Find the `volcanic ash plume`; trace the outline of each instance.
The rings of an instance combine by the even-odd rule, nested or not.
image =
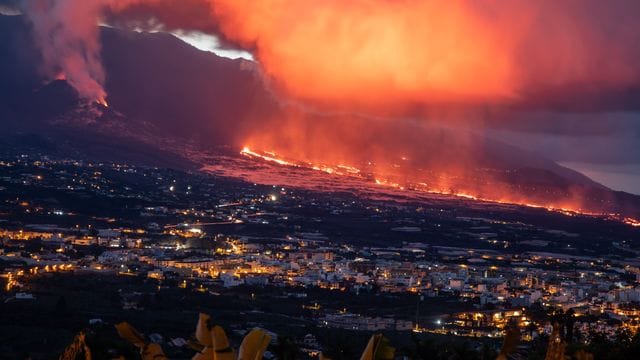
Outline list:
[[[357,103],[411,101],[420,101],[426,98],[436,101],[456,97],[464,99],[479,99],[511,96],[508,49],[503,48],[499,33],[471,10],[466,2],[402,1],[347,1],[333,0],[317,2],[301,1],[223,1],[213,1],[214,16],[219,19],[223,33],[247,47],[255,47],[256,55],[267,73],[279,81],[291,95],[313,100],[350,101]]]
[[[615,90],[637,86],[640,82],[640,72],[636,60],[639,56],[640,28],[635,20],[640,13],[640,2],[581,0],[518,2],[511,1],[361,0],[348,1],[338,0],[311,1],[301,0],[23,0],[24,11],[32,22],[35,37],[44,59],[43,71],[52,78],[62,73],[83,97],[96,100],[104,97],[104,72],[100,62],[100,48],[97,23],[102,17],[116,25],[169,30],[216,32],[226,40],[252,52],[273,84],[287,96],[335,107],[342,104],[378,110],[418,103],[466,103],[539,101],[551,89]]]
[[[49,79],[65,79],[76,89],[82,98],[106,105],[106,92],[104,88],[105,73],[101,60],[101,46],[98,25],[106,12],[120,13],[136,6],[149,12],[141,15],[142,19],[135,26],[148,24],[149,20],[156,17],[158,10],[177,16],[186,11],[185,19],[180,20],[180,27],[212,30],[202,25],[202,21],[191,25],[185,25],[193,18],[193,14],[204,14],[208,17],[209,3],[205,0],[183,0],[179,1],[151,0],[21,0],[21,9],[31,23],[34,40],[41,53],[43,62],[41,72]],[[170,16],[163,16],[161,22],[155,25],[163,28],[166,22],[173,29]],[[194,8],[189,11],[182,9],[188,7]]]
[[[640,14],[640,3],[630,1],[554,0],[524,1],[344,0],[309,1],[289,0],[212,0],[213,11],[223,33],[231,40],[253,50],[265,71],[291,95],[312,101],[385,107],[394,104],[447,102],[451,103],[520,101],[533,92],[545,94],[544,88],[571,87],[623,88],[640,83],[640,72],[636,60],[639,55],[640,28],[634,18]]]
[[[41,70],[43,75],[51,79],[66,79],[79,93],[82,98],[105,104],[106,93],[103,87],[105,75],[100,56],[101,47],[99,40],[97,22],[100,9],[99,0],[66,1],[46,0],[25,0],[22,5],[24,13],[31,23],[34,39],[41,53],[43,62]]]

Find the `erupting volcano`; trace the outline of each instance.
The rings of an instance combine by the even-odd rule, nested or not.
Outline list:
[[[530,3],[411,0],[394,2],[383,0],[303,2],[284,0],[262,1],[192,0],[181,2],[154,0],[100,0],[74,3],[54,0],[25,1],[19,6],[34,46],[36,75],[30,74],[31,86],[23,85],[25,96],[12,103],[7,113],[19,113],[35,101],[39,110],[27,110],[26,119],[45,118],[57,125],[81,113],[98,117],[88,122],[104,133],[108,130],[184,156],[194,162],[219,149],[241,149],[242,158],[279,165],[284,169],[310,170],[347,181],[355,180],[382,188],[402,190],[588,214],[614,214],[630,224],[640,217],[640,200],[634,195],[618,192],[558,163],[576,158],[605,163],[638,144],[634,138],[607,157],[604,151],[583,151],[580,145],[558,154],[549,154],[546,142],[522,143],[515,137],[496,137],[498,131],[548,135],[544,141],[563,143],[557,137],[605,137],[632,134],[628,124],[612,126],[611,114],[637,114],[640,72],[636,62],[640,35],[634,16],[640,9],[639,5],[615,1],[605,6],[598,0]],[[188,46],[170,34],[186,39],[194,33],[213,36],[218,50],[251,53],[252,59],[224,59]],[[106,110],[78,112],[60,105],[76,106],[74,96],[58,94],[61,82],[75,89],[77,98]],[[565,126],[567,117],[592,119],[578,126]],[[32,89],[54,79],[57,83],[34,95]],[[607,150],[616,139],[598,147]],[[639,161],[632,154],[624,162]],[[209,160],[199,165],[216,167]],[[297,183],[293,176],[282,183]]]

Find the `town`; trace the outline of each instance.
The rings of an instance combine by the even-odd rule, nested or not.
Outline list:
[[[622,330],[635,334],[640,326],[640,229],[611,219],[456,198],[425,201],[384,201],[357,197],[347,192],[327,193],[274,185],[259,185],[197,172],[49,157],[34,151],[2,154],[0,161],[0,271],[2,311],[7,317],[15,309],[39,308],[51,302],[59,312],[68,307],[81,311],[77,323],[93,324],[134,318],[147,311],[170,308],[180,313],[211,306],[237,332],[255,325],[274,332],[296,334],[305,353],[311,356],[324,350],[323,331],[338,329],[351,332],[387,331],[399,337],[412,335],[451,336],[498,344],[509,326],[517,326],[526,344],[553,331],[548,315],[570,314],[576,338],[585,338],[595,331],[613,338]],[[177,349],[184,346],[188,332],[175,327],[158,336]],[[87,298],[81,303],[73,296],[80,291]]]

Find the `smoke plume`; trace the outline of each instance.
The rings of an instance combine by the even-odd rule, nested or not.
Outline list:
[[[100,62],[100,42],[96,25],[100,19],[118,26],[153,29],[214,32],[235,45],[252,51],[274,86],[285,95],[319,104],[341,104],[380,108],[429,103],[539,103],[565,90],[593,92],[622,90],[640,85],[640,67],[635,63],[640,54],[640,27],[635,20],[640,13],[640,3],[621,0],[608,1],[580,0],[521,2],[502,1],[368,0],[343,1],[257,0],[23,0],[25,13],[32,22],[36,41],[42,52],[45,74],[52,77],[62,74],[85,98],[98,99],[105,96],[103,86],[105,74]]]
[[[338,0],[317,1],[271,0],[257,2],[249,0],[213,0],[214,15],[225,35],[245,47],[252,48],[263,67],[289,94],[314,101],[330,101],[372,104],[463,102],[491,101],[496,102],[527,101],[522,97],[542,94],[550,88],[585,87],[607,90],[637,86],[640,79],[640,68],[635,60],[640,56],[640,28],[634,18],[640,14],[640,3],[625,1],[558,1],[546,0],[530,2],[495,1],[373,0],[344,1]]]
[[[65,79],[79,92],[80,96],[89,100],[103,102],[106,96],[103,86],[105,75],[100,56],[101,47],[98,37],[97,21],[100,9],[98,0],[68,1],[44,0],[24,0],[22,9],[32,25],[34,40],[40,50],[43,62],[41,70],[44,76],[50,79]]]

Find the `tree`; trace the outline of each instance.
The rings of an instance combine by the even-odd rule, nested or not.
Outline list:
[[[273,348],[273,352],[278,360],[294,360],[299,358],[299,348],[291,337],[278,335],[276,344]]]

